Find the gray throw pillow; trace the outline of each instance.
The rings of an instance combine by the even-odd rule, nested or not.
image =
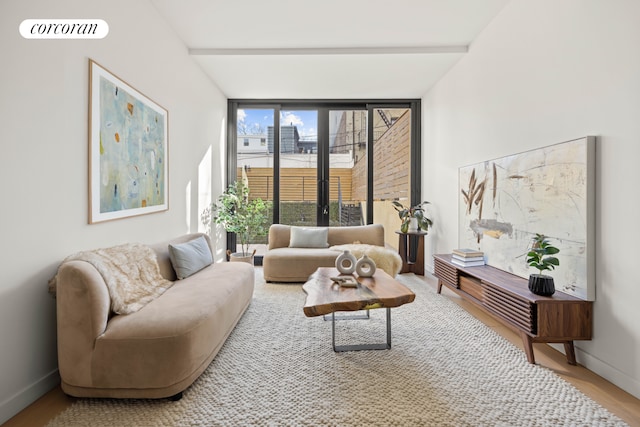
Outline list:
[[[207,266],[213,263],[213,260],[210,248],[205,238],[201,236],[188,242],[179,244],[169,244],[169,254],[172,265],[176,273],[178,279],[183,279],[188,277],[201,270]]]
[[[294,248],[325,248],[329,247],[328,240],[328,228],[324,227],[300,227],[292,226],[290,232],[290,240],[289,247]]]

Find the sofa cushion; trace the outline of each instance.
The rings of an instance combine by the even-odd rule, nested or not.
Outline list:
[[[268,263],[263,263],[263,272],[265,280],[269,281],[286,282],[304,282],[319,267],[330,267],[335,266],[335,260],[340,253],[329,249],[315,248],[278,248],[268,251]]]
[[[328,229],[325,227],[301,227],[291,226],[289,248],[326,248],[329,246],[327,238],[328,238]]]
[[[211,251],[207,242],[204,237],[201,236],[188,242],[177,244],[169,244],[168,247],[170,259],[178,279],[184,279],[203,269],[213,263]]]

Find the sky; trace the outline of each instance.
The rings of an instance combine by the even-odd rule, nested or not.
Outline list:
[[[317,140],[317,110],[299,110],[293,111],[289,110],[285,111],[280,111],[280,125],[296,125],[301,139],[302,140]],[[259,133],[254,130],[261,129],[266,135],[267,127],[273,125],[274,115],[274,110],[270,109],[238,109],[238,128],[242,130],[243,126],[247,131],[243,133]]]

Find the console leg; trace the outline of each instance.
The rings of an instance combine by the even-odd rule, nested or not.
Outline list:
[[[568,364],[572,365],[576,365],[577,364],[575,354],[574,342],[571,340],[572,341],[568,341],[564,342],[564,347],[567,359]]]
[[[533,351],[533,347],[532,345],[533,343],[531,337],[524,332],[521,332],[520,334],[522,338],[523,342],[524,350],[527,357],[528,362],[532,364],[535,364],[535,359]]]

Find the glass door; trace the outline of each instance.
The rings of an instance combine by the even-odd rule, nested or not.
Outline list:
[[[276,172],[279,185],[279,223],[298,226],[314,226],[319,223],[317,215],[319,202],[318,145],[318,110],[292,110],[284,109],[280,111],[279,168]]]
[[[236,130],[236,161],[235,180],[242,181],[249,187],[249,199],[260,198],[266,202],[269,212],[268,216],[269,220],[266,228],[272,224],[274,205],[274,171],[273,132],[276,117],[274,108],[244,108],[237,109],[235,126]],[[255,236],[250,236],[250,248],[255,250],[258,257],[262,256],[266,250],[267,236]]]
[[[360,110],[330,110],[328,115],[329,121],[328,153],[329,165],[329,226],[345,226],[364,225],[366,220],[368,177],[367,152],[368,143],[367,120],[368,113],[366,109]]]

